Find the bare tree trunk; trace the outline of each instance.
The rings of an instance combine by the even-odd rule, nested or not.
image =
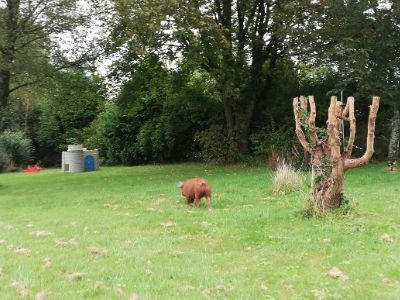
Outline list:
[[[332,96],[328,114],[327,129],[326,128],[327,137],[320,138],[317,133],[317,129],[315,125],[316,111],[314,100],[312,96],[308,96],[308,100],[304,97],[294,98],[293,104],[296,126],[296,133],[300,142],[305,150],[311,154],[312,166],[312,193],[314,201],[319,208],[324,209],[333,209],[341,206],[344,195],[344,181],[345,171],[350,168],[361,166],[368,163],[373,154],[375,123],[377,113],[379,106],[379,97],[373,97],[373,101],[370,107],[368,126],[367,147],[366,151],[362,157],[355,159],[350,158],[355,136],[356,124],[354,109],[354,97],[349,97],[345,108],[342,108],[342,104],[336,97]],[[342,120],[350,122],[350,132],[349,139],[343,153],[341,153],[341,138]],[[308,102],[310,105],[310,110],[308,113]],[[302,128],[307,129],[305,134]]]
[[[400,135],[400,109],[395,107],[394,111],[394,115],[392,119],[391,126],[391,133],[389,145],[388,156],[388,166],[392,172],[395,170],[397,166],[397,162],[399,153]]]

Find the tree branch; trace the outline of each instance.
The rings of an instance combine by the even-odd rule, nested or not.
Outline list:
[[[293,99],[293,110],[295,118],[295,128],[296,134],[299,140],[299,141],[305,150],[310,153],[312,152],[312,148],[309,145],[307,141],[303,131],[301,127],[301,120],[299,106],[299,100],[297,97]]]
[[[344,151],[343,156],[346,160],[347,159],[351,157],[351,155],[354,143],[356,131],[356,120],[354,110],[354,98],[352,97],[348,97],[347,101],[347,105],[344,111],[346,112],[348,111],[349,116],[350,130],[349,139],[346,147]],[[347,111],[346,109],[347,107],[348,109]]]
[[[322,143],[319,139],[317,134],[316,131],[315,123],[316,115],[316,109],[315,105],[314,98],[313,96],[309,96],[308,99],[310,106],[310,115],[308,121],[308,123],[310,131],[310,137],[313,143],[317,146],[321,145]]]
[[[374,152],[375,124],[377,114],[379,107],[380,97],[374,96],[370,108],[368,124],[367,147],[365,152],[363,156],[359,158],[355,159],[345,159],[345,169],[353,168],[361,166],[367,164],[371,158]]]
[[[328,112],[328,127],[327,125],[328,133],[328,140],[327,144],[329,145],[330,149],[330,160],[332,161],[336,161],[341,157],[340,148],[340,141],[338,127],[338,103],[336,96],[331,96],[331,100],[330,105]]]

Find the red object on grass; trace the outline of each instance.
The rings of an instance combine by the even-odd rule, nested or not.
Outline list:
[[[41,171],[41,167],[37,164],[36,164],[33,166],[28,165],[23,171],[23,172],[28,173],[36,173]]]

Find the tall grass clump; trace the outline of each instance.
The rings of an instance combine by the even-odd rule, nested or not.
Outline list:
[[[301,191],[303,183],[303,179],[301,173],[294,168],[289,162],[284,160],[278,163],[277,167],[273,181],[273,194],[281,193],[285,193],[283,194],[289,193],[295,191]]]

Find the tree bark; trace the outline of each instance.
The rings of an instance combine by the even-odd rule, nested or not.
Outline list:
[[[354,97],[349,97],[345,109],[342,108],[342,104],[336,97],[332,96],[328,113],[327,130],[327,138],[323,139],[318,136],[315,125],[316,111],[313,97],[309,96],[308,101],[310,105],[310,113],[308,110],[307,99],[304,97],[293,99],[293,109],[295,118],[296,132],[298,139],[305,150],[311,154],[312,168],[312,195],[316,206],[324,210],[339,208],[342,203],[344,195],[344,182],[345,172],[347,169],[357,167],[368,163],[374,151],[374,141],[375,121],[379,106],[379,97],[373,97],[372,105],[370,107],[368,126],[367,147],[366,151],[362,157],[355,159],[350,158],[355,136],[355,132]],[[350,122],[350,132],[349,139],[343,153],[341,153],[341,133],[343,120]],[[302,127],[307,128],[306,134],[305,134]]]
[[[400,109],[398,108],[394,108],[394,115],[392,119],[391,126],[391,133],[388,152],[388,166],[391,171],[392,171],[396,170],[397,166],[397,162],[399,153],[400,135]]]
[[[0,51],[2,58],[2,62],[0,65],[0,101],[1,109],[3,112],[7,105],[10,92],[11,74],[11,67],[14,61],[16,49],[15,44],[18,37],[19,8],[20,1],[18,0],[7,0],[7,3],[5,11],[4,30],[5,31],[4,38],[5,36],[4,44],[0,46]]]

